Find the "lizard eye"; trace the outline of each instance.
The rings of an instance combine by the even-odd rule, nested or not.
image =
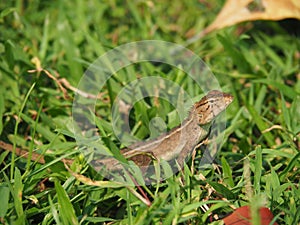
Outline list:
[[[199,118],[199,124],[203,124],[203,117],[204,119],[203,114],[198,114]]]

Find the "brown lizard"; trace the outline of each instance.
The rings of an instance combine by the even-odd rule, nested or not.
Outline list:
[[[233,101],[233,96],[216,90],[211,91],[198,102],[193,105],[188,116],[181,125],[160,136],[153,140],[139,142],[126,148],[121,150],[122,155],[128,160],[132,161],[142,169],[142,171],[147,169],[152,160],[162,160],[169,161],[175,159],[181,168],[186,158],[193,150],[195,146],[207,136],[209,130],[202,127],[208,124],[218,115],[227,108],[229,104]],[[125,164],[112,157],[112,158],[93,160],[91,163],[96,170],[99,171],[104,168],[110,171],[120,170]]]

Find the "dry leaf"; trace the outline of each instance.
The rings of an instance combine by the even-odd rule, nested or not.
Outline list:
[[[214,30],[219,29],[236,24],[242,22],[246,21],[263,20],[280,20],[288,18],[295,18],[300,20],[300,0],[238,0],[240,1],[232,0],[227,0],[221,11],[216,18],[213,23],[206,28],[200,33],[196,35],[196,36],[189,40],[189,42],[193,42],[201,37]]]

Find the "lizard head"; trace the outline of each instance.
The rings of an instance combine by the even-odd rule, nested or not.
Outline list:
[[[230,104],[233,100],[233,96],[229,94],[221,92],[221,91],[214,90],[212,91],[211,91],[198,102],[195,105],[195,110],[197,114],[199,117],[199,124],[201,125],[208,124],[230,105]]]

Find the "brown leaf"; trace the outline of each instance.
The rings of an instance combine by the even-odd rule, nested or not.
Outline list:
[[[248,206],[244,206],[237,209],[230,215],[224,218],[223,221],[225,225],[251,225],[251,218],[250,207]],[[269,209],[265,207],[261,207],[259,210],[260,218],[261,221],[260,222],[261,225],[269,225],[273,218],[273,215]],[[278,225],[275,221],[273,224],[274,225]]]
[[[201,37],[212,31],[226,27],[234,25],[238,23],[246,21],[265,20],[280,20],[288,18],[295,18],[300,20],[300,0],[238,0],[240,1],[232,0],[227,0],[221,11],[216,18],[213,23],[206,28],[200,33],[191,39],[190,38],[190,42],[193,42],[200,37]]]

